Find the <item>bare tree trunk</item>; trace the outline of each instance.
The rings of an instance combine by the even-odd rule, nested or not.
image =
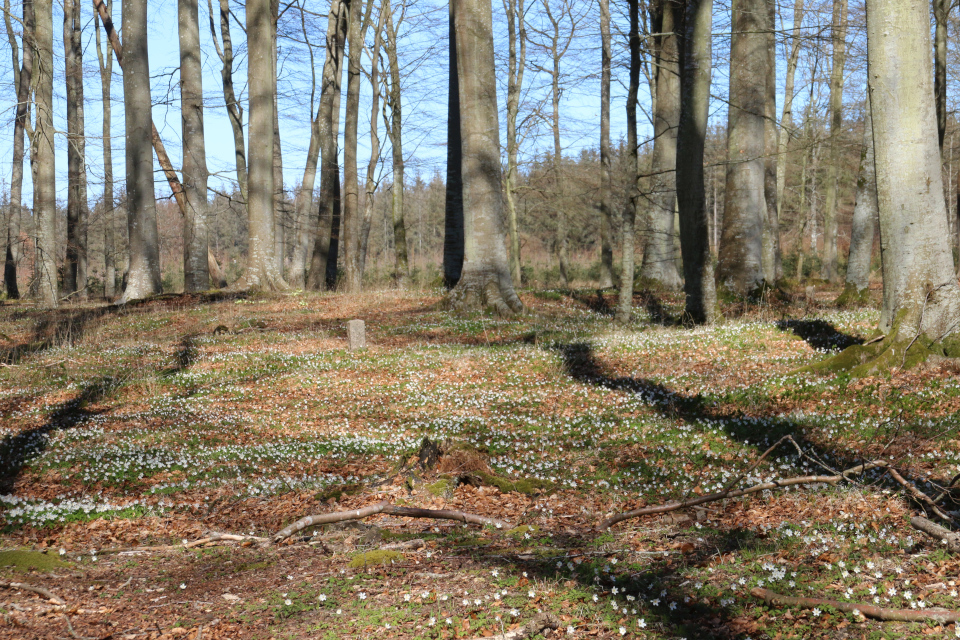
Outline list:
[[[777,153],[779,133],[776,118],[776,94],[777,90],[776,75],[776,2],[768,1],[766,5],[766,45],[767,57],[766,94],[764,115],[765,119],[765,154],[764,163],[765,171],[764,184],[766,207],[766,217],[764,221],[763,251],[764,271],[769,282],[774,283],[782,278],[782,272],[778,206],[777,175],[779,160]]]
[[[248,76],[250,121],[249,176],[248,213],[249,239],[246,271],[239,281],[231,287],[236,289],[271,290],[287,289],[287,286],[277,268],[274,235],[275,198],[273,141],[275,125],[274,111],[275,105],[274,98],[275,86],[273,52],[275,23],[270,0],[249,0],[246,4],[246,26],[248,42]]]
[[[686,0],[683,16],[683,24],[679,25],[681,102],[677,155],[677,191],[680,219],[681,251],[683,255],[684,287],[686,298],[686,314],[693,323],[710,324],[714,320],[716,301],[713,265],[710,249],[708,214],[705,205],[705,190],[703,160],[708,121],[711,75],[712,37],[712,0]]]
[[[17,102],[14,126],[10,211],[6,232],[7,240],[4,261],[4,286],[9,299],[18,299],[20,295],[17,279],[17,265],[20,254],[20,220],[21,214],[25,132],[33,135],[30,123],[30,110],[31,88],[34,75],[34,57],[35,53],[34,32],[35,25],[33,0],[23,0],[23,34],[22,39],[23,57],[21,66],[18,60],[18,49],[10,17],[9,0],[5,0],[4,4],[6,28],[13,58],[13,68],[17,94]]]
[[[639,0],[628,0],[629,26],[629,49],[630,53],[628,93],[626,102],[627,120],[627,167],[631,178],[629,195],[622,220],[622,269],[619,296],[615,319],[618,324],[627,324],[631,319],[634,278],[635,222],[639,195],[637,177],[639,173],[639,165],[636,115],[640,70]]]
[[[841,297],[846,296],[861,299],[869,288],[870,266],[874,241],[878,211],[875,168],[874,137],[869,92],[866,101],[864,123],[864,132],[855,209],[854,208],[845,290]]]
[[[319,290],[328,284],[328,269],[330,262],[331,242],[339,232],[339,218],[338,213],[339,205],[338,196],[340,179],[337,148],[339,125],[339,97],[341,92],[343,51],[347,35],[349,4],[343,0],[332,0],[328,24],[332,21],[335,28],[332,33],[328,25],[327,46],[327,56],[321,81],[321,93],[319,106],[321,163],[320,188],[318,207],[318,227],[306,282],[307,288]]]
[[[273,24],[271,36],[272,40],[273,88],[274,112],[273,145],[274,203],[274,239],[275,245],[274,252],[277,263],[277,272],[283,277],[285,264],[284,260],[285,252],[286,201],[283,177],[282,149],[279,122],[279,113],[277,92],[278,78],[278,64],[277,27],[279,16],[279,0],[271,0],[271,11]]]
[[[371,229],[376,200],[376,190],[377,186],[376,173],[380,152],[380,141],[378,131],[378,125],[380,105],[379,59],[382,41],[383,22],[385,15],[381,8],[378,17],[373,52],[371,58],[370,78],[372,95],[371,104],[370,137],[370,157],[367,169],[365,188],[366,195],[360,242],[360,277],[362,278],[365,268],[368,251],[369,234]]]
[[[202,65],[200,51],[199,8],[197,0],[178,0],[178,26],[180,50],[181,106],[183,152],[183,184],[187,210],[184,222],[183,262],[184,266],[184,288],[186,292],[204,291],[210,288],[208,257],[207,211],[208,207],[207,192],[208,173],[205,156],[203,110]]]
[[[766,83],[768,60],[765,28],[767,9],[765,0],[735,0],[733,4],[728,125],[728,164],[726,178],[725,199],[718,267],[718,280],[720,285],[739,295],[752,295],[769,277],[764,273],[762,257],[763,228],[766,217],[764,149],[765,145],[765,121]]]
[[[35,5],[35,32],[37,85],[35,90],[36,122],[31,149],[31,164],[33,173],[35,226],[36,230],[35,247],[36,252],[34,277],[40,303],[43,307],[56,307],[58,303],[58,284],[56,264],[56,174],[54,150],[53,103],[53,33],[51,4],[40,2]]]
[[[102,136],[104,171],[103,213],[104,219],[104,297],[111,301],[116,295],[117,263],[117,253],[115,228],[116,224],[114,193],[114,183],[112,159],[112,96],[111,92],[113,51],[108,43],[105,53],[101,43],[99,13],[94,11],[96,45],[101,84],[102,108]]]
[[[777,150],[779,161],[777,165],[776,181],[777,214],[778,222],[782,215],[786,178],[787,156],[790,138],[793,137],[793,128],[792,113],[794,96],[795,78],[802,43],[800,29],[802,25],[804,13],[804,0],[795,0],[790,51],[787,62],[784,99],[781,121],[781,133],[779,137]]]
[[[221,71],[221,76],[224,100],[234,139],[236,172],[241,198],[246,205],[247,199],[247,166],[243,126],[243,109],[235,94],[233,79],[233,66],[234,58],[231,33],[229,25],[230,15],[229,0],[219,0],[220,36],[223,42],[222,50],[218,42],[214,19],[214,13],[211,0],[207,0],[211,35],[215,47],[222,64]]]
[[[88,213],[85,162],[85,142],[81,24],[79,0],[63,0],[63,36],[65,61],[68,179],[66,266],[63,286],[65,294],[77,292],[77,298],[85,299],[87,262],[86,247],[86,232]]]
[[[613,230],[614,224],[611,197],[611,159],[610,136],[610,103],[612,52],[610,29],[610,15],[609,0],[599,0],[600,12],[601,52],[601,93],[600,150],[601,189],[600,196],[601,230],[601,246],[599,287],[604,289],[613,287]]]
[[[409,276],[409,272],[405,224],[403,214],[404,187],[404,162],[402,146],[402,112],[401,75],[398,54],[397,30],[399,21],[395,28],[390,0],[384,0],[383,10],[387,12],[386,17],[387,42],[385,47],[390,68],[390,89],[386,99],[390,108],[391,118],[388,133],[391,140],[393,167],[392,210],[396,276],[399,283],[405,283]]]
[[[837,270],[837,217],[839,206],[838,192],[839,188],[839,167],[841,154],[843,73],[845,61],[845,41],[847,22],[847,0],[834,0],[833,7],[832,36],[833,60],[830,89],[830,112],[831,116],[830,143],[830,158],[826,188],[824,216],[824,251],[823,256],[824,278],[832,282],[837,281],[839,276]]]
[[[447,127],[447,148],[445,208],[444,259],[443,257],[444,283],[449,290],[455,287],[461,276],[465,251],[462,168],[462,151],[458,73],[457,66],[457,43],[454,14],[455,6],[452,1],[449,6],[448,122]]]
[[[123,39],[127,44],[123,66],[125,122],[127,212],[130,256],[130,265],[125,289],[118,303],[123,303],[161,293],[161,277],[153,173],[153,150],[151,146],[153,127],[148,53],[147,0],[130,0],[122,4],[122,21]]]
[[[507,166],[505,190],[509,233],[511,273],[515,283],[519,285],[522,280],[518,223],[515,195],[518,177],[518,155],[519,141],[517,133],[517,123],[524,72],[526,64],[525,0],[504,0],[504,8],[506,12],[508,24],[508,80],[506,122],[507,144]]]
[[[360,18],[361,14],[361,0],[353,0],[350,10],[348,76],[345,122],[344,177],[344,258],[346,291],[350,293],[360,292],[362,285],[362,273],[359,260],[360,240],[359,182],[357,153],[358,139],[362,54],[366,32],[370,19],[373,4],[372,0],[368,0],[362,23]]]
[[[947,122],[947,27],[952,4],[950,0],[933,0],[933,12],[935,25],[934,38],[934,63],[935,67],[934,80],[934,86],[939,148],[942,156],[944,151],[944,140]]]
[[[906,360],[906,350],[920,338],[924,347],[931,348],[949,335],[954,345],[952,356],[958,354],[956,334],[960,321],[960,295],[948,239],[945,201],[941,184],[941,165],[935,127],[936,115],[931,77],[930,4],[922,0],[870,0],[867,12],[868,55],[873,126],[883,272],[884,302],[880,327],[890,337],[874,367],[902,366]]]
[[[506,242],[505,215],[503,203],[499,132],[491,5],[490,0],[453,0],[456,36],[461,120],[464,195],[465,260],[461,277],[457,285],[448,295],[449,305],[460,311],[492,307],[500,315],[509,315],[523,311],[523,305],[515,292],[510,272]]]
[[[656,92],[654,115],[654,140],[651,173],[655,175],[644,237],[644,247],[641,274],[643,278],[657,282],[670,289],[677,289],[682,285],[676,265],[674,239],[674,221],[676,202],[676,188],[677,130],[680,114],[680,95],[678,37],[674,31],[679,19],[680,3],[676,0],[657,0],[651,7],[651,31],[655,34],[653,40]]]

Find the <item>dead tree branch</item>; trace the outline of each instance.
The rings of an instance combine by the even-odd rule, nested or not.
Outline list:
[[[916,529],[927,534],[932,537],[943,542],[948,550],[955,553],[960,551],[960,535],[945,528],[921,516],[915,516],[910,520],[911,525]]]
[[[506,528],[512,528],[510,524],[493,518],[454,510],[436,510],[397,506],[385,501],[361,509],[308,516],[299,520],[283,529],[273,536],[273,541],[278,543],[304,529],[315,525],[332,523],[350,520],[357,520],[382,513],[389,515],[418,518],[445,519],[486,526],[493,526],[499,529]]]
[[[63,600],[45,588],[24,583],[0,581],[0,588],[4,588],[14,590],[20,590],[32,592],[42,596],[51,601],[59,605],[63,605],[66,603]]]
[[[921,610],[899,609],[892,609],[859,603],[842,602],[829,599],[787,596],[762,588],[757,587],[750,590],[751,595],[763,600],[769,605],[778,606],[796,606],[809,609],[817,607],[828,606],[847,613],[858,612],[866,617],[884,621],[919,622],[929,621],[943,624],[960,621],[960,612],[938,608]]]

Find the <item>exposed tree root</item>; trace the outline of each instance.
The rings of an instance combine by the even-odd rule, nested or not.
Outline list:
[[[505,529],[513,528],[510,524],[493,518],[454,510],[436,510],[396,506],[384,501],[361,509],[308,516],[299,520],[278,532],[273,537],[273,541],[278,543],[306,528],[317,525],[352,520],[357,520],[382,513],[389,515],[418,518],[444,519]]]
[[[465,264],[460,280],[443,301],[442,305],[451,310],[462,313],[477,311],[490,310],[502,317],[508,317],[524,312],[524,306],[516,293],[508,270],[503,272],[494,268],[469,268],[471,265]]]
[[[866,617],[884,621],[919,622],[932,622],[947,623],[960,621],[960,612],[937,608],[920,610],[902,609],[891,609],[866,604],[845,602],[819,598],[785,596],[763,588],[756,587],[750,590],[750,594],[774,606],[796,606],[808,609],[825,606],[849,613],[858,612]]]
[[[471,640],[523,640],[534,636],[547,629],[558,629],[561,623],[558,617],[548,613],[541,613],[528,623],[517,629],[506,633],[484,638],[476,638]]]
[[[59,605],[64,605],[65,603],[62,599],[55,595],[46,588],[18,582],[14,582],[0,581],[0,588],[4,588],[14,590],[20,590],[32,592],[42,596]]]
[[[936,524],[933,522],[921,516],[915,516],[910,521],[911,525],[916,529],[927,534],[935,539],[942,541],[948,550],[955,553],[960,551],[960,535]]]

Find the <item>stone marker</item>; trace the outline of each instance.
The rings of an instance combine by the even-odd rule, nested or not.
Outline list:
[[[365,322],[362,320],[352,320],[347,322],[347,328],[348,350],[353,351],[366,348],[365,337]]]

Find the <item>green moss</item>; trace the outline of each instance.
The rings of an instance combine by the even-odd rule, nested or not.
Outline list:
[[[455,481],[451,478],[441,478],[440,480],[426,487],[427,491],[434,496],[443,497],[449,497],[452,493],[455,486]]]
[[[16,571],[24,572],[33,570],[41,572],[47,572],[70,566],[52,553],[48,553],[23,550],[0,551],[0,567],[10,568]]]
[[[473,473],[482,480],[484,484],[497,487],[503,493],[516,492],[529,495],[550,491],[554,488],[554,484],[548,481],[531,478],[524,478],[515,481],[481,471],[478,471]]]
[[[877,345],[853,345],[834,356],[817,363],[802,368],[797,372],[813,372],[834,373],[852,370],[877,357]]]
[[[521,537],[525,534],[534,532],[534,528],[528,525],[522,525],[512,528],[505,532],[508,535],[515,537]]]
[[[843,292],[838,297],[835,301],[835,305],[839,307],[859,307],[871,305],[873,301],[870,294],[869,289],[858,290],[852,283],[847,283],[844,288]]]
[[[944,356],[954,358],[960,357],[960,333],[955,333],[942,339],[939,346],[942,350]]]
[[[362,553],[352,558],[349,564],[350,567],[356,569],[363,568],[367,566],[376,566],[389,564],[403,559],[403,554],[397,551],[383,550],[375,550]]]
[[[329,487],[314,495],[314,499],[321,502],[325,502],[329,500],[339,501],[344,495],[351,495],[357,493],[362,489],[362,485],[356,484],[349,484],[347,485],[337,485]]]

